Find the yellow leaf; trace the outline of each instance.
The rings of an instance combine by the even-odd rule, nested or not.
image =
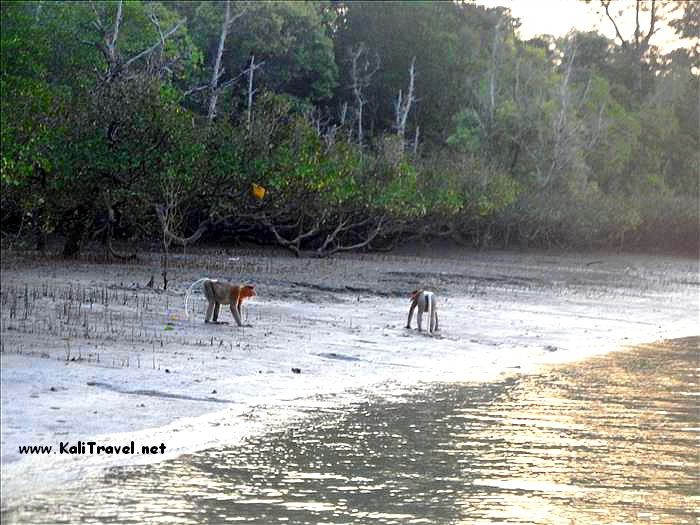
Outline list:
[[[265,188],[257,184],[253,183],[251,185],[251,195],[255,198],[259,200],[263,199],[267,191]]]

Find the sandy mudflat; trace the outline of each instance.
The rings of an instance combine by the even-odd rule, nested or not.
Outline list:
[[[178,255],[173,262],[167,293],[142,287],[154,273],[158,277],[158,256],[143,257],[141,262],[129,265],[52,261],[11,253],[2,253],[1,447],[3,507],[39,489],[92,476],[112,465],[158,460],[216,445],[229,445],[300,416],[297,407],[343,403],[370,395],[396,395],[421,381],[485,381],[508,373],[529,372],[544,364],[571,361],[636,343],[698,334],[700,281],[697,259],[661,257],[590,255],[557,255],[456,251],[440,253],[428,248],[419,255],[355,255],[327,260],[298,259],[269,251],[201,251],[194,255]],[[255,283],[259,296],[245,310],[251,328],[236,328],[227,309],[220,316],[231,325],[204,325],[205,302],[196,294],[196,315],[188,321],[183,308],[184,291],[192,281],[205,276]],[[53,445],[81,440],[106,444],[167,445],[165,455],[19,455],[19,445]],[[441,333],[433,338],[404,328],[408,308],[407,293],[418,285],[439,293]]]

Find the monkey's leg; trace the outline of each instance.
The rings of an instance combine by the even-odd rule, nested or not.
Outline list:
[[[233,316],[238,326],[242,328],[243,324],[241,320],[240,314],[235,303],[232,303],[230,308]]]
[[[422,320],[423,312],[419,307],[417,315],[418,328],[418,331],[422,331]]]
[[[215,304],[213,314],[213,321],[214,323],[218,323],[218,318],[220,306],[220,304],[219,302],[215,302]]]
[[[415,308],[416,308],[416,302],[414,301],[411,306],[409,310],[408,318],[406,326],[406,328],[410,329],[411,327],[411,323]]]
[[[207,280],[203,282],[203,289],[208,302],[207,311],[205,317],[205,323],[209,323],[211,320],[215,301],[213,289],[211,281]]]

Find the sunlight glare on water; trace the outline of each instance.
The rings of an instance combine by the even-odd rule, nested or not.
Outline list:
[[[408,396],[401,402],[369,401],[330,416],[314,417],[286,431],[255,438],[236,448],[210,450],[153,465],[111,469],[100,482],[78,497],[66,490],[38,495],[26,504],[3,513],[3,522],[50,523],[272,523],[317,524],[376,523],[383,524],[454,523],[473,524],[504,523],[601,525],[622,523],[693,524],[700,519],[698,442],[700,413],[697,359],[700,338],[695,337],[631,350],[551,369],[540,374],[482,385],[436,384]]]

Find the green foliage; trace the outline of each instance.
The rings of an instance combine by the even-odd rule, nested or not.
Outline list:
[[[430,208],[448,216],[452,215],[463,220],[487,220],[492,218],[515,201],[521,190],[521,185],[509,175],[480,161],[476,156],[457,156],[431,159],[424,169],[426,181],[423,191],[426,195],[432,196],[429,202]]]
[[[244,14],[237,19],[227,39],[223,59],[225,73],[221,80],[225,81],[238,76],[248,67],[251,55],[255,55],[257,64],[264,61],[263,68],[256,73],[256,87],[279,93],[284,93],[300,99],[323,100],[329,98],[337,84],[338,71],[333,50],[333,43],[329,33],[330,17],[334,11],[327,9],[327,2],[302,2],[281,1],[277,2],[261,2],[231,3],[234,16],[244,10]],[[223,2],[202,1],[198,2],[174,2],[174,8],[187,17],[196,46],[207,56],[207,68],[200,71],[200,78],[207,81],[210,77],[214,53],[219,40],[224,10]],[[239,82],[235,88],[238,95],[244,97],[245,82]]]
[[[456,122],[454,133],[448,137],[447,143],[458,151],[464,153],[477,154],[482,145],[483,133],[478,114],[472,109],[468,109],[460,112],[452,118]],[[507,119],[507,115],[501,114],[499,119]]]
[[[451,123],[455,110],[461,107],[470,90],[465,82],[471,72],[483,72],[483,57],[486,52],[481,24],[488,26],[496,21],[490,12],[482,7],[456,2],[384,2],[354,1],[337,4],[339,15],[335,49],[338,64],[343,66],[340,73],[341,87],[336,97],[341,100],[352,100],[352,92],[346,87],[350,85],[348,52],[362,43],[366,45],[371,56],[378,55],[381,66],[365,92],[374,111],[370,117],[383,130],[391,130],[394,120],[394,102],[399,90],[406,92],[411,61],[415,56],[417,73],[415,89],[421,100],[410,119],[409,130],[419,125],[426,140],[430,143],[440,143],[449,137],[451,130],[447,123]]]
[[[469,238],[485,228],[508,243],[514,233],[526,242],[543,245],[582,246],[673,242],[686,247],[697,243],[697,200],[700,195],[700,159],[695,48],[689,47],[663,57],[650,47],[644,60],[596,33],[572,34],[561,40],[546,36],[524,43],[515,34],[517,23],[506,10],[453,2],[232,2],[234,15],[246,10],[232,25],[224,50],[222,83],[232,80],[232,90],[220,93],[217,121],[205,119],[209,90],[187,91],[210,80],[225,7],[223,2],[162,2],[124,1],[115,58],[106,49],[116,17],[118,2],[50,2],[5,2],[1,4],[0,65],[0,179],[10,224],[28,220],[41,235],[56,231],[77,239],[89,236],[95,217],[106,210],[117,211],[123,232],[156,234],[161,228],[154,210],[167,208],[172,227],[186,234],[201,221],[235,217],[252,232],[265,232],[271,221],[304,229],[316,224],[319,237],[308,237],[310,247],[322,244],[319,238],[348,223],[365,225],[344,234],[351,243],[361,239],[372,219],[387,218],[398,236],[421,232],[444,234],[445,229]],[[348,50],[363,42],[382,65],[364,90],[365,144],[352,142],[357,110],[350,85]],[[395,134],[395,101],[400,89],[405,96],[409,65],[415,56],[417,101],[410,109],[406,139]],[[263,67],[256,71],[251,124],[247,127],[247,84],[239,79],[252,54]],[[673,27],[686,37],[696,34],[695,8],[684,7]],[[152,46],[185,17],[187,21],[165,44],[123,69],[125,62]],[[247,193],[253,182],[268,189],[265,198],[256,202]],[[420,126],[418,155],[412,154],[409,139]],[[344,122],[339,117],[343,102],[348,103]]]

